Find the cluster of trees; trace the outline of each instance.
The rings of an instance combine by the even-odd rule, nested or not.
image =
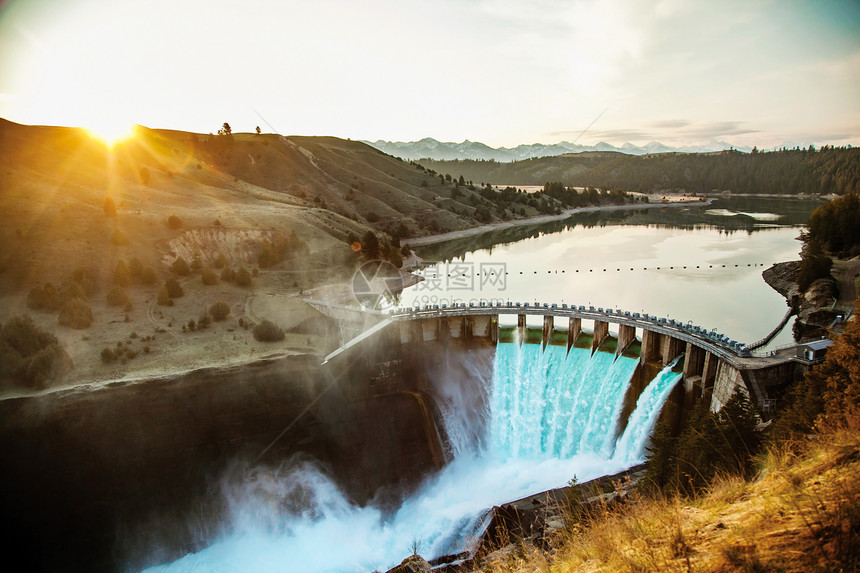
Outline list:
[[[68,280],[58,289],[48,282],[39,287],[34,287],[28,292],[27,301],[28,308],[43,311],[59,311],[58,318],[59,324],[73,328],[81,329],[89,327],[92,322],[92,312],[87,300],[96,292],[96,282],[94,276],[89,270],[79,266],[72,273]]]
[[[664,417],[659,423],[652,438],[646,474],[649,483],[664,489],[692,495],[706,488],[716,475],[726,473],[750,477],[753,467],[754,455],[758,453],[762,438],[757,428],[758,418],[754,407],[745,393],[737,389],[718,413],[709,412],[709,404],[699,400],[682,431],[676,435],[673,431],[671,419]]]
[[[620,205],[633,201],[632,196],[625,192],[614,189],[605,189],[599,190],[595,187],[589,186],[580,191],[573,187],[565,187],[562,182],[546,182],[544,185],[544,193],[551,197],[555,198],[565,206],[569,208],[604,205],[608,204],[615,205]]]
[[[799,444],[805,441],[797,439],[814,433],[825,434],[840,430],[860,427],[860,320],[848,321],[842,334],[835,338],[823,362],[804,375],[786,394],[779,405],[777,415],[766,436],[761,430],[755,410],[744,393],[737,391],[718,413],[709,413],[707,404],[698,404],[679,432],[674,432],[670,419],[662,419],[655,430],[646,465],[646,475],[654,485],[667,491],[694,494],[706,488],[718,474],[740,475],[750,479],[755,468],[756,459],[765,447]],[[860,297],[855,302],[854,315],[860,314]]]
[[[782,413],[775,421],[772,432],[774,439],[784,441],[816,431],[828,432],[838,428],[860,428],[860,321],[856,318],[847,322],[843,333],[835,339],[823,362],[811,370],[790,391],[780,408]],[[855,302],[854,313],[855,318],[860,312],[860,296]]]
[[[0,385],[8,387],[22,387],[32,389],[43,389],[62,376],[71,366],[71,360],[54,335],[38,327],[29,315],[20,315],[12,318],[0,327]]]
[[[825,250],[838,256],[853,256],[857,254],[860,247],[860,196],[859,191],[832,200],[815,209],[809,218],[808,227],[808,235],[810,239],[820,242]]]
[[[860,253],[860,194],[851,193],[827,202],[813,211],[807,224],[808,231],[803,236],[804,243],[801,252],[801,263],[798,279],[798,285],[801,291],[805,290],[817,279],[830,277],[832,262],[830,255],[842,257],[852,257]]]
[[[258,257],[258,265],[261,269],[273,266],[287,259],[290,259],[308,253],[308,247],[298,236],[295,230],[292,230],[289,237],[278,236],[273,241],[263,240]]]
[[[810,194],[841,194],[860,192],[860,148],[825,146],[818,150],[812,148],[746,153],[733,151],[705,154],[659,154],[643,156],[632,156],[619,153],[580,154],[532,159],[508,163],[469,160],[447,161],[423,161],[439,170],[457,170],[475,181],[499,181],[519,185],[538,185],[550,178],[561,180],[580,187],[614,188],[640,192],[654,192],[666,190],[706,193],[715,190],[730,190],[737,193]]]
[[[730,190],[736,193],[807,194],[841,194],[860,191],[860,149],[826,147],[816,152],[811,146],[808,150],[798,149],[762,153],[755,151],[749,154],[729,150],[716,154],[663,154],[637,157],[623,156],[610,159],[576,177],[578,184],[620,187],[631,191],[650,192],[668,189],[705,193],[714,190]]]

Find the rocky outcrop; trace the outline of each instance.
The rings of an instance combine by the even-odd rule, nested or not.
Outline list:
[[[790,304],[794,297],[799,294],[797,279],[800,269],[800,261],[792,261],[775,264],[761,273],[766,283],[788,300]]]
[[[413,555],[403,560],[401,564],[387,571],[386,573],[430,573],[431,567],[429,563],[419,555]]]
[[[833,304],[839,294],[835,279],[825,278],[814,281],[805,292],[801,292],[797,283],[801,262],[796,260],[790,262],[778,263],[762,272],[763,278],[768,285],[785,297],[789,305],[793,306],[797,312],[797,319],[794,326],[795,339],[817,338],[826,335],[826,330],[838,315],[833,309]]]

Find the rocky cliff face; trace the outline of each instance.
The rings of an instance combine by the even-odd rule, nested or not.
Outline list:
[[[787,302],[795,307],[797,311],[797,317],[794,328],[795,337],[799,339],[817,338],[826,335],[826,330],[837,316],[832,308],[835,300],[838,295],[836,282],[833,278],[817,279],[804,293],[798,288],[797,279],[800,269],[800,260],[790,262],[778,263],[763,271],[762,275],[767,284],[786,298]]]

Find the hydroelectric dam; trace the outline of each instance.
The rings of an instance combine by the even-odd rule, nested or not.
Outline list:
[[[395,566],[418,540],[425,558],[461,554],[490,507],[567,484],[617,472],[643,461],[649,435],[661,415],[678,422],[699,397],[718,410],[736,388],[742,388],[762,410],[807,365],[786,357],[755,357],[739,343],[688,324],[617,310],[513,303],[509,305],[408,309],[373,317],[369,327],[325,357],[280,355],[248,364],[0,400],[0,499],[16,529],[7,542],[30,561],[33,570],[128,571],[246,570],[248,562],[261,565],[256,570],[369,571]],[[354,312],[359,322],[370,313]]]

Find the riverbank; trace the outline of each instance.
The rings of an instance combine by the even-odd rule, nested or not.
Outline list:
[[[582,213],[605,211],[637,210],[642,209],[657,208],[703,206],[707,206],[712,203],[713,199],[702,200],[698,198],[694,200],[682,200],[663,203],[636,203],[620,205],[613,205],[567,209],[560,215],[547,215],[483,225],[468,229],[404,240],[410,247],[428,245],[482,234],[490,231],[528,225],[533,225],[563,220],[575,214]]]

